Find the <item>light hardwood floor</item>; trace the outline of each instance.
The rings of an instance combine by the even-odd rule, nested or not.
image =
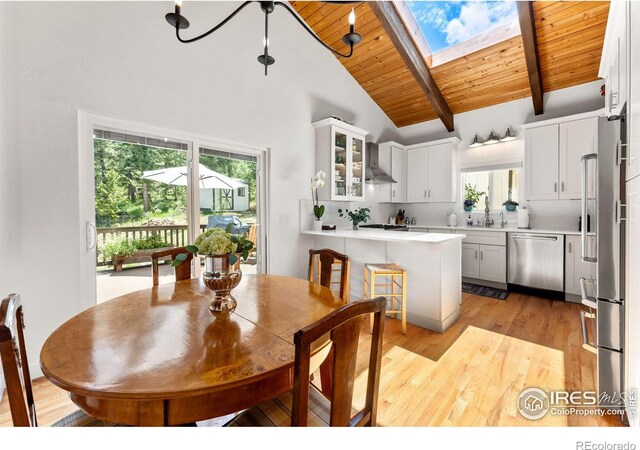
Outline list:
[[[398,320],[388,320],[386,326],[378,415],[378,425],[386,426],[619,426],[618,418],[590,416],[548,416],[538,421],[529,421],[521,417],[516,409],[516,398],[525,387],[538,387],[544,389],[591,390],[595,388],[596,356],[581,348],[579,305],[513,293],[504,301],[463,293],[462,316],[447,332],[440,334],[409,325],[406,336],[401,334]],[[34,382],[35,396],[40,425],[45,426],[76,409],[64,392],[43,379]],[[356,399],[364,397],[360,394],[365,378],[365,360],[358,363],[358,379],[356,383]],[[0,426],[11,426],[7,399],[3,398],[0,408]],[[368,332],[361,335],[361,346],[369,346]]]

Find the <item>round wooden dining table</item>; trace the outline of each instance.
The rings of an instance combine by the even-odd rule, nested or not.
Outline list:
[[[294,352],[293,336],[296,331],[322,318],[343,304],[329,289],[302,279],[275,275],[246,275],[232,293],[237,300],[237,310],[226,319],[215,318],[207,309],[213,294],[200,279],[185,280],[127,294],[85,310],[62,325],[47,339],[41,352],[40,363],[45,376],[54,384],[69,392],[72,401],[91,416],[114,423],[144,426],[167,426],[184,424],[226,415],[260,403],[292,388]]]

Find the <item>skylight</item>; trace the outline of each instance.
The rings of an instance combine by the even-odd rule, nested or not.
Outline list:
[[[515,1],[408,1],[407,3],[412,14],[432,52],[436,53],[508,24],[513,24],[517,26],[518,18]]]

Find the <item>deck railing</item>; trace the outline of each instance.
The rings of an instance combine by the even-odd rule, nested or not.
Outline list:
[[[135,239],[140,239],[147,238],[154,235],[159,235],[166,242],[175,247],[185,246],[189,244],[188,239],[187,225],[166,225],[164,226],[145,226],[123,227],[105,227],[97,228],[97,239],[98,251],[96,252],[97,266],[111,265],[111,261],[106,261],[100,251],[109,240],[124,236],[127,241]],[[206,225],[200,225],[200,231],[206,230]]]

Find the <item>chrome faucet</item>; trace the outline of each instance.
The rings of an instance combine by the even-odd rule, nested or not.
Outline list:
[[[485,218],[484,223],[485,227],[489,227],[493,225],[494,225],[494,220],[490,218],[490,212],[491,210],[489,204],[489,190],[487,190],[487,193],[485,197],[485,211],[484,209],[485,214]]]
[[[502,211],[500,211],[501,218],[501,222],[500,224],[501,228],[503,228],[507,225],[507,221],[504,220],[504,212]]]

